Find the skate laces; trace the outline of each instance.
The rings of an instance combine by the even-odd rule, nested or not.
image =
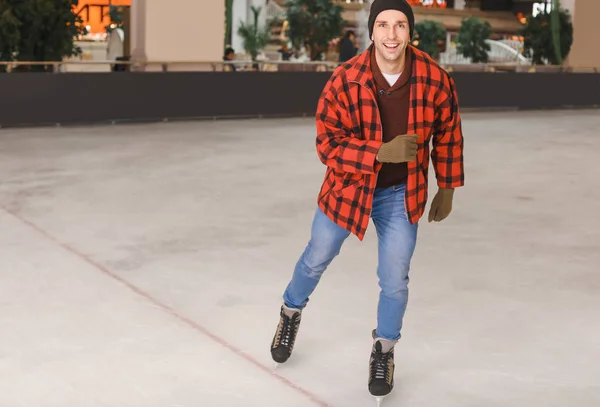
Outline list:
[[[293,344],[295,336],[295,332],[297,325],[296,320],[298,319],[298,315],[294,315],[294,317],[289,317],[286,315],[282,315],[282,316],[276,342],[276,346],[280,345],[291,348]]]
[[[381,350],[381,346],[378,342],[372,359],[371,366],[371,376],[372,380],[383,380],[387,383],[389,383],[389,375],[390,371],[389,366],[391,360],[392,352],[384,353]]]

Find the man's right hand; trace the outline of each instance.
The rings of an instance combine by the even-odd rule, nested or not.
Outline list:
[[[398,163],[411,161],[415,160],[418,148],[417,143],[417,135],[412,134],[410,135],[400,135],[394,138],[392,141],[385,143],[381,146],[376,158],[380,162]]]

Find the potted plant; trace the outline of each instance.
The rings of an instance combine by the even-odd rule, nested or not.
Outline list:
[[[342,35],[342,29],[345,22],[341,15],[343,8],[339,4],[335,3],[331,0],[288,0],[285,4],[287,9],[288,35],[292,43],[293,48],[297,53],[304,45],[309,53],[311,62],[321,59],[324,52],[327,52],[331,40]]]
[[[414,29],[415,33],[413,41],[413,45],[419,49],[429,54],[434,59],[439,60],[440,52],[444,48],[446,40],[446,31],[440,22],[430,20],[425,20],[416,24]]]
[[[524,39],[524,55],[532,59],[533,64],[542,65],[542,64],[561,65],[563,61],[569,54],[573,41],[573,27],[570,14],[565,10],[555,6],[550,13],[541,13],[534,17],[529,18],[525,27],[522,32]]]
[[[260,27],[258,22],[261,10],[261,7],[252,6],[251,8],[253,15],[253,24],[248,24],[241,22],[237,33],[242,37],[244,50],[250,54],[252,61],[256,61],[256,58],[259,52],[269,43],[271,36],[270,30],[268,26]]]
[[[489,59],[488,53],[491,49],[490,45],[485,41],[491,37],[491,25],[487,21],[474,17],[470,17],[463,20],[458,34],[457,43],[457,52],[470,59],[472,63],[487,63]]]

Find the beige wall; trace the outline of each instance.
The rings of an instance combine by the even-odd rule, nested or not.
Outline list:
[[[224,33],[224,1],[210,0],[176,0],[177,7],[171,1],[159,0],[132,0],[131,18],[132,22],[132,56],[138,60],[171,62],[206,61],[222,61]]]
[[[574,28],[574,41],[567,61],[567,65],[575,68],[595,68],[600,69],[600,25],[599,21],[600,11],[600,0],[575,0],[574,5],[574,18],[573,22]]]
[[[575,0],[560,0],[560,7],[569,11],[570,14],[573,15],[575,3]]]

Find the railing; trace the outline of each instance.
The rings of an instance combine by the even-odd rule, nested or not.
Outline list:
[[[58,74],[85,72],[85,70],[73,71],[65,68],[71,64],[79,67],[104,66],[105,69],[87,72],[131,71],[136,72],[171,72],[194,71],[207,71],[217,72],[226,71],[228,66],[235,66],[237,71],[244,72],[258,71],[263,72],[299,71],[310,72],[330,72],[339,66],[339,63],[330,61],[308,61],[304,62],[286,61],[250,61],[244,60],[240,61],[59,61],[48,61],[44,62],[34,61],[0,61],[0,68],[7,67],[9,72],[23,72],[21,68],[31,66],[45,66],[52,67],[51,72]],[[600,73],[600,69],[595,67],[578,68],[550,65],[515,64],[514,62],[500,63],[487,63],[475,64],[455,62],[440,63],[447,71],[460,72],[505,72],[509,71],[518,72],[557,72],[580,73]]]
[[[516,40],[511,40],[506,39],[497,41],[498,42],[506,45],[515,50],[516,52],[521,53],[523,49],[524,45],[522,41]]]
[[[531,62],[529,59],[522,55],[520,51],[509,45],[501,41],[487,40],[485,41],[491,46],[490,53],[490,58],[495,61],[497,60],[502,61],[515,61],[521,64],[530,64]]]
[[[228,66],[235,66],[237,71],[257,71],[266,72],[289,71],[306,71],[317,72],[332,71],[340,64],[329,61],[308,61],[304,62],[288,61],[256,61],[246,60],[224,61],[118,61],[100,60],[90,61],[67,60],[63,61],[48,61],[44,62],[36,61],[0,61],[0,73],[2,67],[6,67],[8,72],[28,72],[27,67],[36,66],[44,66],[49,67],[48,71],[55,73],[94,72],[126,71],[139,72],[170,72],[193,71],[227,71]],[[69,64],[80,68],[76,70],[68,70]],[[93,70],[87,69],[94,66],[102,68]]]
[[[491,49],[488,53],[488,59],[493,63],[497,63],[521,65],[531,65],[531,60],[527,58],[520,53],[520,46],[517,46],[518,42],[513,42],[509,43],[502,41],[486,40]],[[440,59],[443,64],[472,64],[471,58],[467,58],[458,52],[456,46],[450,46],[447,51],[441,54]]]

